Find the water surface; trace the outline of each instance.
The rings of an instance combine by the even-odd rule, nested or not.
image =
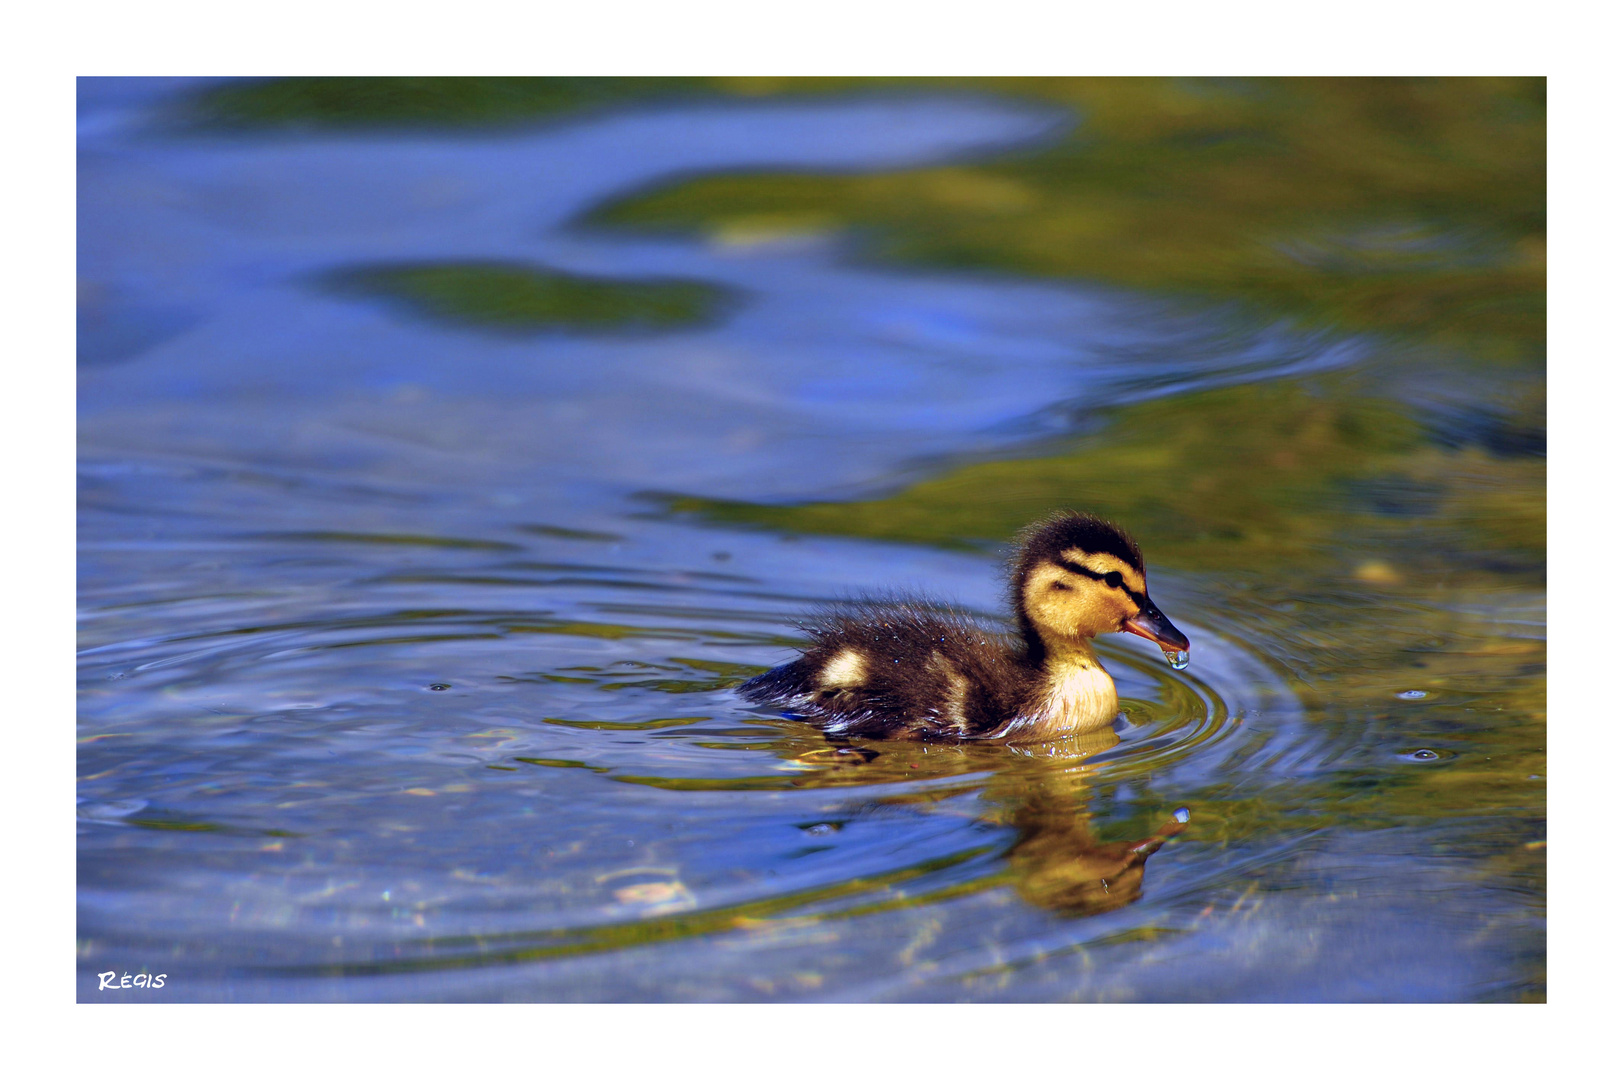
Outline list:
[[[191,130],[167,122],[193,84],[91,79],[80,88],[79,957],[81,1000],[1514,1000],[1544,995],[1544,671],[1542,367],[1453,340],[1114,282],[863,259],[862,235],[837,219],[720,218],[674,232],[626,228],[638,204],[714,176],[810,176],[840,184],[1059,153],[1090,121],[1049,102],[950,92],[740,101],[652,100],[535,127]],[[999,537],[1056,505],[1105,510],[1140,534],[1161,606],[1196,644],[1181,673],[1138,639],[1103,643],[1125,705],[1112,740],[1034,748],[829,744],[803,725],[743,704],[729,687],[790,655],[807,608],[867,589],[911,587],[997,617]],[[167,972],[160,991],[98,992],[97,972]],[[1131,852],[1184,807],[1190,824],[1146,860]],[[553,317],[558,296],[597,321]]]

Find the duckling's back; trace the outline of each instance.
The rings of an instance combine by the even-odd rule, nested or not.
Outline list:
[[[1017,713],[1030,694],[1036,677],[1002,638],[964,617],[907,601],[871,601],[850,605],[805,627],[813,641],[800,658],[744,682],[738,691],[755,702],[778,706],[814,719],[831,735],[929,739],[963,739],[989,736]]]

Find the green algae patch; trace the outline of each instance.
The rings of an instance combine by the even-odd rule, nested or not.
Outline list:
[[[324,286],[342,295],[382,300],[427,320],[490,332],[526,335],[553,330],[584,332],[661,331],[708,325],[722,317],[736,299],[731,291],[703,282],[680,279],[612,279],[569,274],[538,266],[507,262],[467,262],[382,265],[345,269],[323,279]]]
[[[883,83],[918,90],[974,89],[1071,107],[1082,122],[1054,146],[972,162],[876,174],[738,173],[684,179],[599,208],[588,219],[601,225],[705,235],[722,244],[746,241],[761,221],[812,222],[859,236],[871,256],[885,261],[1086,280],[1165,294],[1238,301],[1342,329],[1391,333],[1465,346],[1488,360],[1542,364],[1545,320],[1545,115],[1543,79],[991,79]],[[756,95],[832,89],[789,80],[751,84]]]
[[[841,78],[670,77],[473,77],[292,77],[228,80],[187,98],[179,108],[183,122],[197,129],[245,132],[276,130],[372,131],[413,129],[474,130],[546,122],[607,108],[650,103],[691,102],[835,94],[878,87],[933,90],[966,85],[964,79],[952,83]]]
[[[696,80],[657,78],[415,77],[298,77],[229,82],[209,89],[187,101],[186,110],[192,122],[211,128],[258,130],[283,128],[354,129],[497,126],[551,119],[585,110],[676,93],[693,93]]]
[[[1461,566],[1493,557],[1542,572],[1545,524],[1544,459],[1497,457],[1476,447],[1452,449],[1432,444],[1420,423],[1398,404],[1303,381],[1281,380],[1159,399],[1107,411],[1102,428],[1034,456],[967,464],[873,500],[772,505],[682,496],[661,496],[665,509],[723,523],[758,525],[790,533],[830,534],[947,546],[976,546],[1005,541],[1026,523],[1062,507],[1082,508],[1116,520],[1153,542],[1152,564],[1179,568],[1264,570],[1337,561],[1349,550],[1374,550],[1399,563],[1455,558]],[[1386,492],[1416,488],[1428,494],[1423,506],[1393,512],[1381,501]]]

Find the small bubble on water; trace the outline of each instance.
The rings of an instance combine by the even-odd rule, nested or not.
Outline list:
[[[1401,700],[1419,700],[1428,697],[1427,692],[1422,690],[1406,690],[1397,693],[1395,696]]]
[[[451,684],[441,683],[431,683],[428,687],[429,690],[434,691],[444,691],[451,688]]]
[[[1439,753],[1433,750],[1425,748],[1421,748],[1404,755],[1411,760],[1422,761],[1428,761],[1440,759]]]
[[[1177,670],[1183,670],[1189,666],[1189,654],[1187,650],[1179,650],[1163,649],[1164,656],[1171,667]]]
[[[803,831],[810,835],[821,836],[826,835],[830,835],[837,831],[837,827],[833,824],[829,823],[817,823],[807,826],[803,826]]]
[[[1187,824],[1190,819],[1190,811],[1186,808],[1181,807],[1173,812],[1173,818],[1181,824]]]

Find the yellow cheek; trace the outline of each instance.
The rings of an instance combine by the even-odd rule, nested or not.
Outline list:
[[[1094,605],[1090,613],[1090,625],[1094,632],[1109,632],[1115,630],[1126,616],[1126,609],[1115,596],[1107,595]]]
[[[1096,590],[1073,612],[1078,632],[1090,635],[1114,632],[1120,629],[1125,621],[1138,613],[1128,599],[1115,590]]]

